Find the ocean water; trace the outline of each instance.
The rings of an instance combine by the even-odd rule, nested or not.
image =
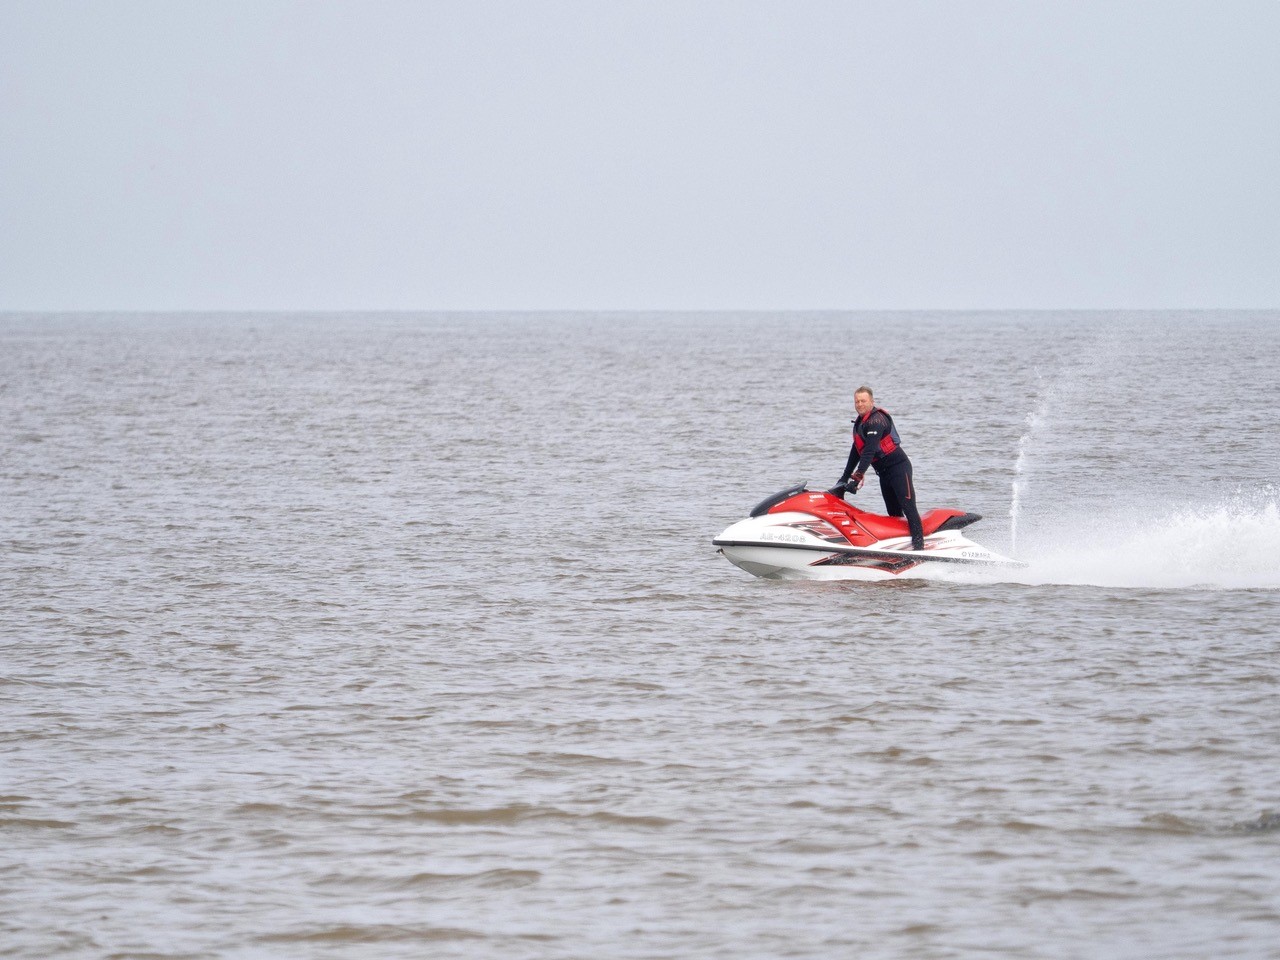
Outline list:
[[[1280,950],[1280,313],[0,316],[0,957],[734,958],[1278,958]],[[897,419],[923,504],[981,512],[971,538],[1029,562],[1023,570],[884,584],[766,582],[717,557],[710,539],[764,496],[802,479],[828,487],[845,464],[853,388],[866,382]]]

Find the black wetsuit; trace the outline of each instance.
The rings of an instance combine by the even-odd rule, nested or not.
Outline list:
[[[868,466],[873,467],[879,478],[881,491],[888,514],[895,517],[906,516],[914,550],[923,549],[923,531],[916,501],[911,463],[901,446],[899,437],[890,415],[880,408],[873,408],[869,413],[854,420],[853,443],[845,469],[839,482],[844,483],[854,474],[864,474]]]

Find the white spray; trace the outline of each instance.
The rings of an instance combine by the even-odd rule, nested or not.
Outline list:
[[[1053,391],[1042,389],[1036,408],[1026,417],[1027,429],[1021,437],[1018,444],[1018,451],[1014,466],[1014,476],[1012,482],[1010,512],[1010,551],[1016,553],[1018,527],[1022,498],[1027,482],[1026,476],[1028,456],[1037,432],[1045,420]]]

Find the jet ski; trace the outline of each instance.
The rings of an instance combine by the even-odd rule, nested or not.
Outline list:
[[[913,550],[906,520],[859,510],[830,492],[809,490],[804,482],[766,498],[751,511],[749,517],[731,525],[712,541],[730,562],[757,576],[770,579],[834,579],[877,580],[924,577],[941,566],[1023,566],[1019,561],[999,555],[966,538],[960,531],[981,519],[981,515],[950,509],[933,509],[921,516],[924,538],[924,550]]]

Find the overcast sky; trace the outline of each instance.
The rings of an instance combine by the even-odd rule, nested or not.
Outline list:
[[[1280,307],[1280,0],[1189,2],[1108,0],[907,2],[628,0],[402,2],[0,0],[0,309],[809,309],[1093,307]]]

